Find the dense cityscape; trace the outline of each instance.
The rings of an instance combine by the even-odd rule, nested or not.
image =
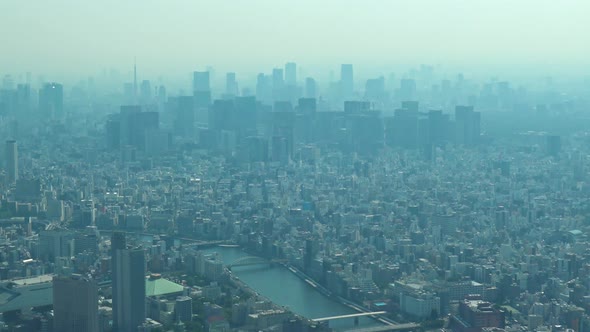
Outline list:
[[[4,76],[0,93],[0,132],[5,139],[0,212],[0,306],[2,331],[390,331],[589,331],[590,277],[588,186],[589,156],[588,110],[590,82],[555,79],[518,83],[497,79],[473,80],[461,74],[448,74],[427,64],[398,75],[357,81],[351,64],[342,64],[338,80],[321,85],[311,77],[300,78],[295,62],[258,75],[255,82],[239,82],[239,73],[215,74],[214,68],[193,72],[193,81],[184,82],[191,94],[169,93],[165,86],[143,78],[135,65],[128,81],[119,81],[116,71],[72,85],[33,80],[32,75]]]
[[[588,0],[113,0],[0,1],[0,332],[590,332],[590,25]]]

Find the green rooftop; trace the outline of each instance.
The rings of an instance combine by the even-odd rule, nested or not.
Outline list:
[[[158,274],[152,274],[146,278],[146,297],[180,295],[183,291],[183,286],[166,279],[164,279]]]

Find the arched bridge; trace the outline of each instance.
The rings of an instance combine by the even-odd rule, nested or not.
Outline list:
[[[243,266],[260,265],[271,265],[277,263],[283,263],[288,261],[285,259],[270,259],[270,260],[263,258],[255,256],[245,256],[235,260],[226,266],[229,270],[233,267]]]

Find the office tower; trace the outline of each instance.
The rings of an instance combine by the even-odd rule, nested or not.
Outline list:
[[[157,87],[157,99],[159,103],[165,103],[167,94],[166,91],[166,87],[163,85],[159,85],[161,86]]]
[[[447,141],[448,137],[449,119],[448,114],[444,114],[439,110],[431,110],[428,114],[428,122],[429,142],[435,146],[442,146]]]
[[[282,101],[287,100],[285,87],[284,82],[283,69],[279,68],[275,68],[272,72],[272,99],[275,101]]]
[[[197,71],[196,70],[193,74],[193,91],[197,91],[201,92],[208,91],[210,92],[210,76],[208,71],[201,72]]]
[[[11,184],[15,183],[18,178],[18,149],[16,140],[8,140],[6,142],[5,161],[6,163],[7,181],[10,185]]]
[[[234,115],[235,113],[234,100],[215,100],[209,111],[210,112],[208,117],[209,123],[209,129],[220,131],[223,130],[233,130],[235,127]]]
[[[242,139],[241,146],[238,152],[240,156],[242,161],[250,163],[255,162],[264,162],[268,161],[268,141],[265,137],[253,136]]]
[[[46,83],[43,87],[39,92],[39,109],[42,116],[51,118],[60,117],[63,115],[63,85],[56,83]]]
[[[98,332],[98,289],[95,281],[78,275],[73,275],[69,277],[59,276],[53,278],[53,299],[54,321],[54,331],[67,332],[77,332],[81,331],[94,332]]]
[[[262,73],[257,75],[256,94],[256,99],[262,102],[267,104],[272,102],[272,84],[271,77]]]
[[[305,79],[305,97],[308,98],[316,98],[317,96],[317,87],[316,82],[313,78],[309,77]]]
[[[150,102],[152,97],[152,92],[151,85],[149,80],[145,80],[141,82],[140,91],[140,100],[142,104],[144,104]]]
[[[18,84],[17,86],[16,97],[17,106],[23,109],[28,110],[31,105],[32,96],[31,92],[31,88],[29,84]]]
[[[112,150],[119,149],[120,145],[121,124],[120,119],[120,114],[111,114],[107,120],[105,125],[106,141],[106,146],[108,150]]]
[[[55,262],[60,257],[71,257],[73,253],[74,241],[74,235],[71,231],[60,229],[53,229],[49,230],[40,231],[39,238],[39,258],[48,262]]]
[[[403,108],[395,111],[392,121],[387,121],[386,132],[386,140],[388,145],[411,149],[416,148],[418,139],[418,113],[416,110]]]
[[[282,136],[273,136],[271,144],[271,158],[273,162],[279,162],[282,164],[287,164],[289,160],[289,151],[288,142],[286,138]]]
[[[352,96],[354,91],[353,68],[352,64],[342,64],[341,67],[341,79],[342,97],[344,98],[348,98]]]
[[[456,106],[455,111],[455,136],[457,144],[462,144],[468,146],[474,145],[478,142],[480,135],[480,112],[473,112],[473,106]]]
[[[370,79],[366,81],[365,90],[365,99],[372,101],[377,101],[382,100],[385,96],[385,80],[383,76],[375,79]]]
[[[140,106],[120,106],[120,146],[124,146],[129,145],[142,150],[145,148],[145,142],[146,132],[150,130],[159,128],[159,112],[142,112]]]
[[[187,296],[178,296],[175,302],[175,307],[174,311],[175,311],[176,320],[183,322],[191,321],[192,317],[192,299]]]
[[[197,122],[206,122],[208,114],[208,109],[211,103],[210,74],[209,71],[201,72],[197,71],[193,73],[193,93],[195,104],[196,111],[195,115]]]
[[[137,331],[137,327],[144,323],[146,316],[145,291],[145,269],[146,267],[144,250],[140,247],[136,248],[127,248],[126,243],[125,234],[114,231],[111,242],[112,266],[112,287],[113,309],[113,330],[119,332],[131,332]]]
[[[230,96],[237,96],[238,94],[238,85],[236,79],[236,75],[234,72],[230,72],[226,74],[226,94]]]
[[[290,86],[295,86],[297,82],[296,81],[296,63],[290,62],[285,65],[285,83]]]
[[[274,88],[279,88],[283,86],[284,84],[283,69],[279,68],[274,68],[272,72],[272,83]]]
[[[175,108],[174,121],[174,129],[176,134],[185,137],[193,137],[195,132],[195,128],[194,124],[195,122],[194,99],[192,96],[181,96],[172,98],[170,100],[176,102]]]
[[[236,129],[238,129],[242,137],[256,134],[257,128],[256,129],[258,115],[257,108],[257,102],[254,96],[247,97],[236,97],[234,101],[235,107]]]

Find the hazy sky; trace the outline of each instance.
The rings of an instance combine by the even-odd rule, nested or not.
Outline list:
[[[423,63],[461,65],[476,65],[532,64],[558,67],[590,64],[590,0],[410,0],[406,1],[386,0],[349,1],[345,0],[167,0],[53,0],[49,1],[17,0],[0,0],[0,73],[14,73],[27,71],[66,72],[95,72],[102,68],[131,66],[135,55],[138,63],[156,73],[171,71],[190,71],[212,65],[228,70],[263,69],[293,61],[309,66],[344,63],[386,65]]]

